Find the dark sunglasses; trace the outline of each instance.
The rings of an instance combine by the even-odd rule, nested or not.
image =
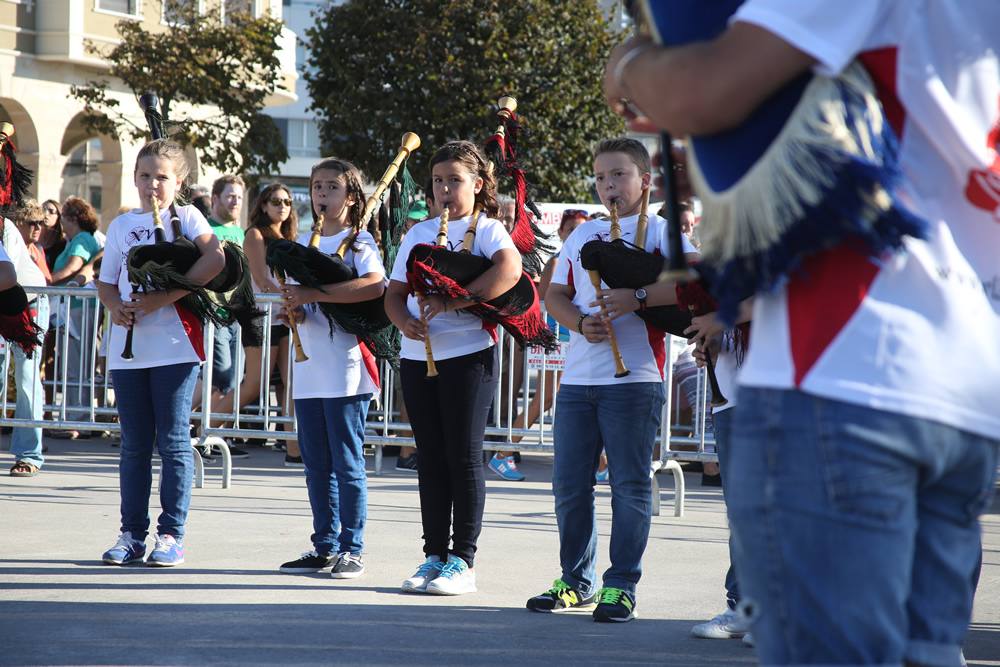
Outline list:
[[[292,199],[280,198],[275,198],[271,197],[268,201],[270,205],[275,206],[287,206],[291,207],[293,203]]]
[[[44,227],[46,221],[42,220],[27,220],[22,223],[26,226],[37,228]]]

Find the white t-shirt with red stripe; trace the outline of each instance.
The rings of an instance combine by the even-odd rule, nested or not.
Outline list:
[[[299,335],[308,360],[296,363],[293,376],[293,399],[336,398],[374,393],[379,387],[378,367],[374,355],[353,336],[335,326],[331,337],[329,321],[315,303],[305,306],[306,317],[298,326]],[[353,248],[345,253],[344,262],[355,268],[359,277],[369,274],[378,274],[384,277],[385,273],[374,238],[367,232],[361,231]],[[320,238],[319,250],[329,255],[335,254],[343,239],[351,230],[345,229],[337,234]],[[298,242],[307,246],[311,237],[311,231],[300,235]]]
[[[1000,414],[996,402],[1000,381],[1000,162],[997,145],[1000,133],[1000,2],[993,0],[940,1],[936,0],[843,0],[834,4],[819,0],[749,0],[733,19],[759,25],[818,59],[818,73],[838,72],[858,57],[873,76],[889,120],[900,139],[900,160],[906,179],[903,192],[915,211],[931,223],[927,241],[907,239],[905,251],[875,263],[846,245],[812,259],[777,294],[756,298],[753,340],[739,381],[745,386],[799,389],[814,395],[936,421],[985,436],[1000,438]]]
[[[108,352],[108,366],[109,370],[149,368],[182,363],[199,363],[204,360],[203,323],[178,302],[147,314],[137,316],[133,337],[133,358],[128,360],[121,358],[128,329],[112,324]],[[153,216],[151,212],[132,210],[115,218],[108,228],[99,280],[104,283],[118,286],[120,297],[125,302],[131,298],[132,289],[128,279],[126,261],[129,250],[135,246],[155,243]],[[176,206],[182,235],[191,240],[203,235],[212,235],[211,227],[195,206]],[[168,209],[163,209],[160,216],[167,241],[175,239]]]
[[[562,382],[577,385],[604,385],[643,382],[661,382],[664,378],[665,348],[664,333],[648,325],[634,313],[615,318],[613,325],[619,349],[625,365],[631,373],[623,378],[615,378],[614,359],[609,342],[590,343],[575,328],[570,331],[570,339]],[[583,246],[590,240],[610,240],[610,222],[606,220],[593,220],[580,224],[567,239],[560,251],[551,282],[574,287],[572,303],[583,313],[596,314],[600,309],[590,305],[597,297],[588,273],[580,264],[580,253]],[[648,218],[645,251],[669,257],[665,220],[651,213]],[[621,239],[634,242],[638,214],[620,219]],[[698,252],[686,237],[682,237],[685,253]]]
[[[496,330],[486,331],[482,319],[460,310],[437,315],[429,323],[430,338],[434,356],[436,360],[453,358],[478,352],[494,345],[496,341]],[[404,236],[392,269],[391,280],[407,284],[406,265],[412,248],[418,244],[434,244],[440,226],[438,217],[415,224]],[[472,254],[490,258],[503,249],[517,249],[501,221],[484,216],[478,222]],[[448,248],[458,252],[463,249],[464,234],[468,227],[471,216],[448,221]],[[425,342],[402,337],[401,358],[413,360],[426,360]],[[417,298],[411,294],[407,300],[407,308],[411,315],[418,319],[420,315]]]

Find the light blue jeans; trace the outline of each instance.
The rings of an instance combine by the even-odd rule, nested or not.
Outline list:
[[[989,504],[995,481],[998,442],[934,422],[812,396],[800,392],[743,388],[734,418],[726,491],[743,606],[750,612],[758,654],[762,664],[862,664],[899,665],[905,660],[931,666],[961,665],[960,649],[971,616],[975,575],[981,551],[979,516]]]
[[[13,359],[15,371],[16,395],[15,419],[25,419],[42,420],[44,416],[44,396],[41,379],[40,366],[44,350],[41,345],[36,348],[31,359],[28,359],[19,346],[7,343],[7,350],[13,350]],[[16,461],[26,461],[40,467],[44,464],[43,449],[42,428],[16,427],[12,430],[11,445],[11,452]],[[48,295],[39,295],[34,305],[37,313],[35,321],[42,330],[39,339],[44,340],[49,321],[50,312]]]
[[[603,585],[634,592],[641,575],[641,559],[647,543],[652,511],[650,463],[665,397],[663,383],[630,383],[604,386],[562,385],[557,393],[553,489],[560,540],[560,561],[563,581],[589,596],[596,589],[597,525],[594,504],[595,475],[602,446],[606,452],[612,496],[612,520],[610,546],[611,565],[604,574]]]
[[[240,342],[236,323],[226,327],[216,327],[214,332],[213,347],[212,385],[222,393],[227,393],[233,390],[237,384],[235,376],[237,355]]]

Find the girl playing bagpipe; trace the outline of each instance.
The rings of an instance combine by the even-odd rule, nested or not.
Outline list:
[[[106,564],[125,565],[144,560],[150,488],[152,480],[151,459],[155,443],[161,459],[160,496],[162,511],[158,519],[156,545],[147,562],[155,566],[174,566],[184,562],[183,540],[194,467],[189,432],[191,401],[200,363],[204,360],[201,319],[179,301],[190,292],[180,288],[136,293],[129,281],[128,256],[131,248],[152,244],[159,236],[174,235],[174,224],[161,225],[162,221],[176,222],[182,236],[192,241],[201,254],[184,276],[193,285],[205,285],[223,270],[226,256],[204,217],[192,206],[175,206],[175,195],[189,172],[182,147],[167,140],[153,140],[138,153],[134,176],[141,207],[118,216],[110,224],[98,285],[98,295],[112,317],[108,365],[116,395],[121,429],[120,486],[121,500],[121,534],[116,544],[102,555]]]
[[[313,518],[313,550],[279,567],[285,573],[311,573],[332,566],[332,578],[356,578],[364,573],[363,554],[367,490],[363,445],[368,406],[379,382],[376,361],[371,351],[356,336],[331,325],[317,303],[359,303],[379,298],[385,291],[385,272],[373,236],[362,230],[343,255],[344,262],[356,271],[357,278],[316,288],[287,283],[283,288],[286,306],[295,322],[303,351],[308,358],[296,363],[293,385],[299,444],[305,466],[306,481]],[[313,167],[310,180],[313,214],[322,224],[318,246],[310,240],[311,232],[299,236],[300,245],[312,245],[327,255],[335,255],[347,236],[360,226],[364,204],[361,173],[351,162],[328,157]]]
[[[400,363],[403,394],[418,448],[418,475],[426,560],[402,586],[402,591],[454,595],[475,591],[474,558],[484,510],[485,486],[482,462],[482,444],[489,408],[496,391],[500,370],[497,363],[495,329],[464,310],[476,302],[463,299],[448,300],[439,295],[420,299],[411,293],[407,264],[412,250],[419,245],[446,245],[451,250],[467,249],[475,256],[490,258],[492,267],[464,287],[484,302],[497,297],[514,287],[522,273],[520,255],[497,215],[495,180],[478,148],[469,141],[445,143],[431,158],[431,189],[436,206],[448,215],[447,229],[442,229],[440,217],[416,224],[405,236],[393,268],[385,302],[387,314],[404,335]],[[470,244],[465,238],[474,208],[483,211]],[[428,377],[428,346],[432,350],[438,376]]]

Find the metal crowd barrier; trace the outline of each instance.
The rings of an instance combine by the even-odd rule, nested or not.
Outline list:
[[[47,287],[34,290],[50,296],[55,343],[55,376],[43,382],[53,398],[44,406],[51,419],[34,420],[13,418],[8,392],[10,355],[3,354],[3,399],[0,426],[29,427],[64,430],[120,432],[109,375],[103,369],[110,319],[104,316],[94,288]],[[499,343],[499,357],[503,375],[486,432],[485,450],[553,453],[554,387],[561,374],[559,361],[539,351],[521,353],[501,328]],[[256,299],[265,312],[263,353],[259,369],[246,369],[242,346],[237,346],[234,377],[242,379],[244,372],[261,374],[259,395],[249,400],[257,409],[249,414],[240,409],[240,384],[237,380],[232,412],[211,413],[213,351],[215,328],[208,322],[205,329],[206,362],[203,367],[199,409],[191,416],[199,434],[192,444],[217,446],[222,455],[222,488],[231,486],[232,470],[227,438],[296,439],[294,415],[274,414],[271,387],[270,327],[280,308],[280,296],[260,294]],[[678,461],[717,462],[706,421],[708,392],[704,371],[697,372],[697,405],[692,408],[693,423],[681,423],[679,401],[673,401],[674,388],[673,349],[687,344],[683,339],[668,337],[665,377],[666,399],[658,441],[659,454],[651,463],[654,511],[659,514],[660,491],[657,473],[670,470],[675,482],[674,516],[683,515],[684,481]],[[374,448],[374,474],[382,474],[384,446],[415,446],[409,425],[402,417],[398,377],[387,364],[381,364],[381,388],[367,422],[366,445]],[[195,485],[204,486],[204,467],[200,456],[195,456]],[[536,423],[528,424],[528,408],[533,399],[540,407]],[[290,385],[282,389],[286,405],[292,406]],[[74,312],[69,303],[68,297],[80,297],[80,306]],[[288,378],[295,371],[291,352],[288,361]],[[283,432],[272,430],[282,424]]]

